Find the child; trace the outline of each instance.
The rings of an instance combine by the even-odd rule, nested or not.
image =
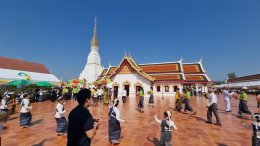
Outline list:
[[[166,146],[172,146],[172,137],[171,130],[173,127],[176,131],[177,129],[177,128],[174,123],[174,122],[170,120],[171,116],[171,112],[169,111],[165,111],[164,114],[164,118],[163,120],[159,120],[156,115],[154,117],[156,122],[160,124],[161,128],[161,139],[160,137],[161,144],[165,145]]]
[[[28,128],[31,123],[32,117],[32,116],[29,110],[33,109],[32,108],[32,106],[30,106],[30,100],[29,102],[30,96],[29,94],[24,94],[23,99],[21,102],[21,106],[22,106],[20,113],[20,124],[21,128]]]
[[[57,127],[56,132],[58,136],[63,135],[67,132],[67,128],[68,126],[66,118],[65,119],[64,115],[66,111],[64,108],[65,101],[64,100],[62,96],[58,98],[58,103],[56,107],[55,118],[57,123]]]

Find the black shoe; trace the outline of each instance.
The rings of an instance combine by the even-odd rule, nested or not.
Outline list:
[[[213,124],[212,123],[211,121],[205,121],[205,123],[209,124]]]
[[[238,114],[237,117],[239,118],[243,118],[241,117],[243,116]]]
[[[225,111],[228,112],[232,112],[230,109],[229,111]]]
[[[221,123],[217,123],[214,125],[221,126],[223,125]]]

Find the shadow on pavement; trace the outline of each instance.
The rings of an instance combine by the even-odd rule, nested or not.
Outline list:
[[[44,119],[39,119],[37,120],[32,122],[31,126],[38,124],[40,124],[43,120]]]
[[[160,144],[160,140],[158,138],[152,137],[152,140],[150,137],[146,137],[148,138],[146,139],[154,144],[154,146],[162,146]]]
[[[43,143],[47,140],[45,139],[40,142],[40,143],[32,145],[33,146],[43,146]]]

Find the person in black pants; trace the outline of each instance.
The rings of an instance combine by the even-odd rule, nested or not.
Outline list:
[[[216,125],[220,125],[218,126],[222,125],[217,110],[217,97],[213,91],[211,90],[213,89],[209,89],[209,94],[210,94],[208,98],[205,94],[206,98],[210,99],[209,100],[209,104],[206,107],[208,108],[207,115],[207,119],[206,123],[210,123],[211,125],[212,121],[212,112],[214,113],[216,120]]]

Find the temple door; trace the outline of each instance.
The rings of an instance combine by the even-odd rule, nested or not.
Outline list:
[[[127,96],[129,96],[129,85],[124,85],[124,87],[127,92]]]

